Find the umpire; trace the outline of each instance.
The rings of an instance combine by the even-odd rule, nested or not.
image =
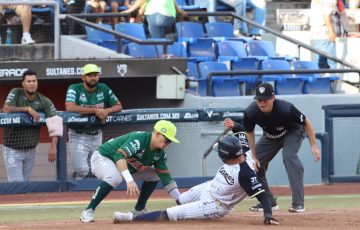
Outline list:
[[[291,103],[284,100],[276,99],[272,85],[265,83],[261,83],[256,89],[256,95],[253,102],[246,108],[243,123],[248,139],[250,149],[251,149],[258,173],[259,178],[265,189],[272,196],[272,206],[275,211],[278,207],[276,201],[269,188],[266,177],[266,172],[269,163],[282,148],[283,160],[292,191],[292,205],[288,211],[291,212],[300,213],[305,211],[304,202],[304,192],[303,177],[304,171],[303,166],[297,155],[306,132],[310,143],[312,153],[316,162],[320,160],[320,151],[317,146],[314,130],[311,121]],[[225,127],[231,128],[233,132],[241,131],[241,125],[227,118],[224,122]],[[259,125],[263,130],[263,135],[255,145],[255,138],[254,131],[255,125]],[[250,206],[250,210],[255,211],[263,211],[260,204]]]

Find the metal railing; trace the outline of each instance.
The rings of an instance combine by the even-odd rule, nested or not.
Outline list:
[[[216,12],[212,13],[202,12],[197,12],[193,11],[195,12],[187,12],[188,16],[230,16],[245,22],[251,25],[259,28],[267,32],[275,35],[285,40],[294,44],[298,45],[299,48],[304,48],[313,52],[321,55],[326,57],[327,58],[339,63],[345,66],[352,68],[358,68],[358,67],[350,63],[336,57],[334,57],[325,52],[322,51],[295,39],[289,36],[270,28],[257,23],[245,17],[240,16],[232,12]]]
[[[165,55],[167,52],[167,45],[173,44],[173,41],[168,39],[149,39],[145,40],[139,39],[133,36],[128,35],[111,29],[105,28],[95,23],[90,22],[79,18],[72,15],[66,15],[65,18],[76,22],[93,28],[110,34],[115,36],[117,40],[117,52],[120,52],[122,48],[122,44],[121,39],[126,39],[141,45],[163,45]],[[113,13],[105,13],[101,14],[96,14],[92,15],[90,14],[86,15],[80,14],[76,15],[83,18],[88,17],[109,17],[109,14],[113,15],[124,16],[125,16],[129,14]]]

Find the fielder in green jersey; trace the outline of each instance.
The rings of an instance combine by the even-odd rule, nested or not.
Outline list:
[[[174,200],[177,200],[180,193],[175,182],[169,173],[164,150],[171,142],[180,143],[175,137],[176,133],[176,128],[174,124],[169,121],[161,120],[155,124],[153,132],[131,132],[113,139],[99,146],[98,150],[94,152],[91,158],[91,165],[92,173],[99,179],[103,181],[96,190],[88,206],[81,214],[80,220],[85,223],[94,221],[94,212],[99,203],[116,187],[121,183],[123,179],[126,181],[128,195],[139,195],[137,203],[132,211],[134,216],[148,212],[145,207],[148,199],[155,189],[159,179],[167,191]],[[143,180],[140,192],[134,179]]]
[[[96,64],[88,64],[83,67],[82,83],[73,84],[68,87],[65,104],[67,110],[65,111],[79,113],[85,115],[94,115],[101,120],[101,123],[105,123],[108,114],[122,111],[122,105],[110,88],[105,83],[99,83],[100,69]],[[73,179],[81,179],[85,177],[92,177],[89,160],[92,154],[102,142],[102,133],[99,126],[85,126],[81,127],[70,127],[69,134],[72,162],[74,170]]]
[[[46,122],[51,140],[51,145],[48,154],[48,162],[56,162],[58,136],[62,136],[63,128],[62,118],[57,116],[57,112],[51,100],[37,91],[38,85],[37,77],[35,71],[28,70],[23,73],[22,88],[13,88],[9,93],[4,104],[3,112],[7,113],[16,112],[23,112],[29,114],[33,119],[33,121],[38,122],[40,118],[39,112],[45,112]],[[3,153],[5,164],[7,171],[7,178],[9,182],[18,181],[28,181],[35,161],[36,152],[35,148],[39,142],[41,125],[37,126],[17,127],[4,127],[4,149]]]

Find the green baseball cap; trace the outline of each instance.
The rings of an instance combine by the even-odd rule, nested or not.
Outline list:
[[[88,64],[84,66],[83,69],[83,75],[85,75],[91,73],[100,73],[100,68],[95,64]]]
[[[178,143],[180,142],[175,138],[175,137],[177,130],[176,126],[171,122],[166,120],[160,120],[155,124],[154,129],[154,130],[160,133],[165,136],[165,137],[173,142]]]

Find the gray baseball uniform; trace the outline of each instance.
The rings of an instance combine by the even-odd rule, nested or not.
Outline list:
[[[39,142],[41,126],[31,126],[27,127],[8,127],[4,128],[4,149],[3,153],[5,164],[7,171],[7,177],[9,182],[16,181],[28,181],[35,161],[36,152],[35,148]],[[44,112],[46,117],[52,117],[57,114],[56,110],[50,99],[38,92],[37,92],[33,102],[27,99],[23,88],[14,88],[9,93],[5,102],[8,106],[25,107],[30,107],[34,110]]]
[[[102,142],[102,133],[100,127],[86,126],[83,127],[69,128],[69,136],[73,168],[76,176],[81,178],[87,176],[90,171],[90,161],[91,155],[98,147]],[[69,86],[66,97],[66,102],[72,102],[79,106],[97,108],[102,109],[110,107],[118,103],[118,99],[109,87],[103,83],[98,83],[94,92],[89,93],[84,87],[83,83],[77,83]]]

